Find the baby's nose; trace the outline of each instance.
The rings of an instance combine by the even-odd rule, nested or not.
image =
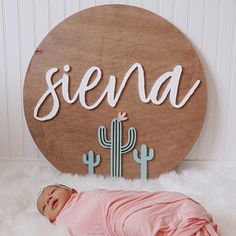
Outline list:
[[[48,205],[49,203],[52,198],[52,196],[49,196],[47,202]]]

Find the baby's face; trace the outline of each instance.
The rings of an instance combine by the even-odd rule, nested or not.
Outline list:
[[[52,222],[54,222],[61,211],[62,209],[70,198],[74,191],[58,186],[49,186],[45,188],[44,188],[37,201],[37,207],[40,213],[46,217]]]

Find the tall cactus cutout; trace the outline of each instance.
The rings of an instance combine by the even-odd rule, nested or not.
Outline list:
[[[154,149],[152,148],[150,148],[149,153],[148,155],[147,145],[146,144],[142,144],[141,147],[141,155],[139,159],[138,154],[138,153],[137,149],[133,150],[133,157],[136,162],[140,164],[141,164],[141,179],[147,179],[147,162],[153,159],[154,155]]]
[[[123,146],[122,133],[122,123],[120,119],[116,118],[112,120],[111,125],[111,133],[110,140],[107,139],[106,130],[107,129],[103,126],[99,126],[98,131],[98,140],[100,145],[104,148],[110,149],[110,175],[113,177],[121,177],[122,175],[122,154],[128,153],[128,152],[132,150],[136,142],[136,132],[135,128],[132,127],[128,129],[128,139],[127,143]]]
[[[89,175],[93,175],[94,173],[94,168],[100,164],[100,161],[101,159],[99,154],[96,155],[96,162],[94,159],[94,153],[93,151],[89,151],[88,154],[88,158],[86,154],[83,154],[82,159],[84,164],[88,165],[88,173]]]

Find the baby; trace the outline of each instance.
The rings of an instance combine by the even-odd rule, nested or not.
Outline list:
[[[135,191],[125,191],[121,190],[111,191],[99,189],[84,192],[80,192],[63,185],[49,185],[43,189],[37,201],[37,207],[40,213],[49,219],[52,223],[65,225],[72,236],[89,235],[119,236],[123,235],[132,236],[190,236],[194,235],[199,236],[214,236],[218,235],[217,231],[217,227],[213,222],[212,218],[199,203],[182,194],[173,192],[157,192]]]

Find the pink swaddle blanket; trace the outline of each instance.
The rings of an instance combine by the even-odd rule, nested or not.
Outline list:
[[[66,226],[72,236],[91,235],[122,236],[122,235],[131,236],[190,236],[194,235],[199,236],[213,236],[218,235],[217,230],[217,226],[213,223],[212,218],[200,204],[188,197],[182,194],[173,192],[154,192],[156,193],[141,191],[109,191],[101,189],[77,193],[72,195],[56,219],[56,224],[62,224]]]

